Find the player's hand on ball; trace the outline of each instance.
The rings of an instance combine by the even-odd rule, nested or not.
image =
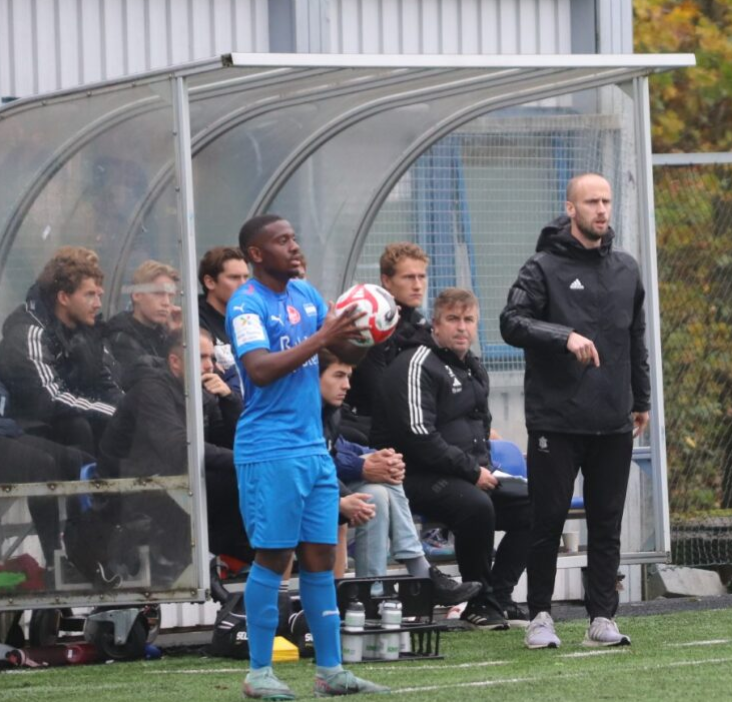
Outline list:
[[[326,346],[331,343],[343,340],[357,340],[361,338],[361,329],[357,322],[363,317],[366,316],[366,312],[360,311],[356,305],[340,314],[336,314],[334,302],[330,302],[328,312],[323,323],[321,330],[327,339]]]
[[[336,314],[344,314],[355,305],[363,314],[359,316],[357,323],[360,330],[360,336],[356,338],[349,338],[350,342],[361,347],[369,347],[383,342],[390,337],[396,328],[399,318],[399,311],[393,296],[386,290],[379,286],[371,284],[356,284],[344,292],[338,299],[335,306]]]

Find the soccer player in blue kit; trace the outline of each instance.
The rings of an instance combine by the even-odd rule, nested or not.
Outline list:
[[[251,666],[243,686],[245,697],[272,700],[290,700],[296,697],[289,687],[276,677],[272,669],[273,644],[278,620],[278,588],[294,551],[298,558],[301,602],[312,634],[316,653],[315,696],[328,697],[348,694],[389,692],[387,688],[356,677],[341,667],[340,624],[333,574],[337,536],[339,493],[335,468],[323,438],[317,352],[326,347],[348,362],[358,362],[364,352],[348,341],[360,337],[355,322],[361,315],[351,309],[338,316],[309,282],[297,278],[302,255],[291,223],[273,214],[257,216],[244,223],[239,235],[239,245],[252,271],[252,278],[235,292],[227,306],[226,327],[244,383],[245,408],[238,423],[235,442],[235,458],[242,515],[256,557],[246,584],[245,599]]]

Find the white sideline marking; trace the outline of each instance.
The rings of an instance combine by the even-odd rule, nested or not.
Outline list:
[[[483,661],[485,662],[467,663],[460,664],[434,665],[407,666],[401,665],[392,666],[378,665],[373,665],[359,666],[358,670],[395,671],[462,669],[476,668],[490,666],[508,665],[508,661]],[[201,670],[190,669],[186,670],[148,670],[144,672],[147,674],[169,675],[182,674],[197,674],[236,673],[245,673],[249,668],[244,667],[240,668],[228,668]]]
[[[718,639],[716,640],[694,641],[690,642],[680,643],[670,643],[665,645],[671,647],[679,647],[702,646],[715,645],[724,644],[732,642],[732,639]]]
[[[406,666],[402,665],[393,666],[373,665],[360,666],[358,670],[369,670],[378,671],[382,670],[399,671],[410,670],[408,671],[419,670],[435,670],[458,669],[466,669],[490,666],[508,665],[508,661],[502,661],[487,661],[471,663],[438,665],[419,665],[415,666],[411,665]],[[407,663],[406,659],[403,663]]]
[[[435,691],[442,689],[448,689],[478,687],[487,687],[505,684],[510,684],[534,682],[546,682],[554,679],[563,681],[572,678],[580,678],[595,675],[597,671],[588,671],[569,674],[563,674],[561,678],[543,677],[512,678],[470,682],[466,683],[457,683],[404,688],[392,688],[391,694]],[[631,670],[645,671],[669,668],[727,663],[732,662],[732,657],[707,659],[691,661],[679,661],[666,664],[652,665],[630,666]]]
[[[194,674],[198,675],[203,674],[234,673],[243,674],[248,672],[248,666],[243,666],[239,668],[204,669],[176,670],[145,670],[146,674],[170,675],[183,674],[183,675]]]
[[[565,654],[561,654],[557,657],[566,658],[576,658],[601,655],[626,653],[630,651],[630,647],[626,646],[616,647],[606,648],[599,650],[577,652]]]
[[[35,696],[40,692],[57,692],[62,691],[65,693],[74,692],[78,692],[80,696],[79,699],[85,698],[89,695],[90,687],[88,683],[70,686],[63,685],[43,686],[34,686],[30,685],[22,688],[14,688],[8,692],[15,696],[25,693]],[[94,683],[93,687],[94,693],[98,690],[113,690],[123,688],[129,688],[129,683],[118,683],[98,684]],[[11,671],[3,671],[4,675]]]

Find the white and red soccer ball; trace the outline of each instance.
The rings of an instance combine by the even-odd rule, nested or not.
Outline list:
[[[396,328],[399,317],[399,311],[393,296],[382,287],[372,284],[356,284],[344,292],[336,302],[335,310],[337,315],[355,304],[359,310],[367,313],[357,321],[357,326],[361,329],[362,339],[350,340],[356,346],[369,347],[381,343],[390,337]]]

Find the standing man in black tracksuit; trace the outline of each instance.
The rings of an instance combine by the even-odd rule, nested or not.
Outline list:
[[[616,575],[620,557],[620,532],[634,438],[643,431],[649,420],[650,381],[645,342],[644,292],[637,263],[629,254],[612,248],[614,233],[610,226],[611,188],[605,177],[585,173],[572,179],[567,186],[566,214],[542,229],[535,254],[523,267],[508,296],[508,302],[501,315],[501,333],[508,343],[525,349],[525,414],[529,433],[528,464],[533,516],[532,542],[528,565],[528,599],[532,621],[525,637],[528,648],[559,647],[550,613],[559,541],[569,506],[578,469],[582,468],[588,532],[588,579],[587,598],[590,623],[584,643],[592,647],[630,644],[630,638],[620,633],[613,618],[617,608]]]
[[[471,292],[449,287],[440,293],[434,302],[432,331],[417,333],[386,370],[378,394],[373,417],[372,443],[379,448],[391,446],[403,454],[406,465],[404,489],[414,511],[446,524],[455,536],[455,552],[463,582],[474,581],[482,583],[483,591],[471,600],[461,616],[477,629],[508,629],[510,619],[518,625],[529,618],[512,599],[513,589],[525,567],[530,535],[530,509],[528,497],[508,492],[492,474],[489,440],[491,417],[488,407],[489,381],[487,373],[470,349],[476,338],[479,312],[477,299]],[[491,566],[496,529],[507,532],[497,549],[495,564]]]

